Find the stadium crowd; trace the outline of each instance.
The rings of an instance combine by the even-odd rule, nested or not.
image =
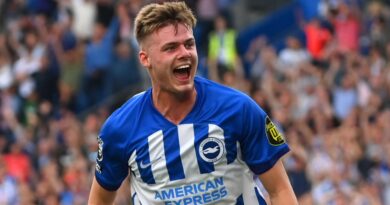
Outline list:
[[[187,2],[193,9],[199,21],[195,33],[200,59],[199,75],[206,77],[238,89],[248,94],[267,111],[282,130],[291,148],[291,152],[284,160],[294,190],[301,204],[344,204],[365,205],[390,204],[390,6],[380,1],[365,1],[363,6],[356,1],[322,0],[319,6],[319,17],[301,23],[301,29],[305,34],[305,41],[293,35],[286,38],[286,47],[278,51],[263,35],[253,41],[245,54],[239,55],[234,44],[238,31],[230,24],[234,16],[230,9],[235,1],[201,0]],[[7,0],[0,3],[0,203],[9,205],[30,204],[55,205],[86,204],[93,174],[97,147],[97,136],[101,125],[112,110],[130,96],[148,87],[149,80],[137,60],[138,48],[132,33],[133,18],[142,5],[153,1],[143,0],[66,0],[56,1],[34,0]],[[118,205],[130,202],[129,187],[124,184],[117,198]],[[244,63],[251,66],[245,69]]]

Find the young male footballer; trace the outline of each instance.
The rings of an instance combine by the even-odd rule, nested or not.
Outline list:
[[[287,205],[298,204],[280,158],[290,150],[284,139],[265,112],[245,94],[200,77],[195,76],[198,64],[198,59],[193,32],[196,20],[190,9],[182,2],[166,2],[161,4],[149,4],[142,8],[135,19],[135,34],[140,47],[139,60],[148,71],[153,87],[131,98],[108,118],[102,128],[98,139],[99,145],[95,174],[89,198],[89,205],[104,205],[113,204],[116,191],[126,177],[130,175],[131,192],[133,204],[154,205],[176,204],[185,205],[215,204],[226,205],[244,205],[266,204],[258,185],[260,181],[268,193],[271,205]]]

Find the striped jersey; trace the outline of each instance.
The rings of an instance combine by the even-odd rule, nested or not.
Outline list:
[[[102,128],[98,139],[99,145],[95,174],[98,183],[107,190],[117,190],[129,173],[130,179],[133,204],[155,205],[172,204],[184,205],[217,204],[225,205],[258,204],[266,204],[258,187],[258,175],[263,173],[270,169],[289,149],[282,136],[265,112],[248,96],[238,91],[199,77],[195,77],[195,88],[197,92],[197,98],[194,106],[190,113],[177,125],[170,122],[159,113],[153,105],[152,96],[152,88],[131,98],[108,118]]]

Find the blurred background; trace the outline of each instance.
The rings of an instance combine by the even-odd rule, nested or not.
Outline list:
[[[296,194],[301,204],[308,205],[371,205],[390,205],[390,0],[279,0],[265,1],[243,0],[187,0],[187,4],[192,8],[198,19],[198,24],[194,30],[199,56],[198,75],[205,77],[238,89],[250,95],[271,117],[284,134],[292,150],[283,160]],[[100,127],[109,114],[128,98],[150,86],[147,74],[137,61],[138,47],[133,35],[133,25],[134,17],[142,6],[151,2],[163,2],[156,0],[0,0],[0,204],[11,205],[57,205],[86,204],[94,171],[98,135]],[[117,204],[132,204],[127,180],[120,189],[116,199]]]

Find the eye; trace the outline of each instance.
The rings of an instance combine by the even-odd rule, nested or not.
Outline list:
[[[166,47],[162,50],[169,52],[171,52],[175,50],[177,46],[173,45],[171,45]]]
[[[194,42],[192,41],[185,43],[185,47],[188,49],[190,49],[194,46]]]

